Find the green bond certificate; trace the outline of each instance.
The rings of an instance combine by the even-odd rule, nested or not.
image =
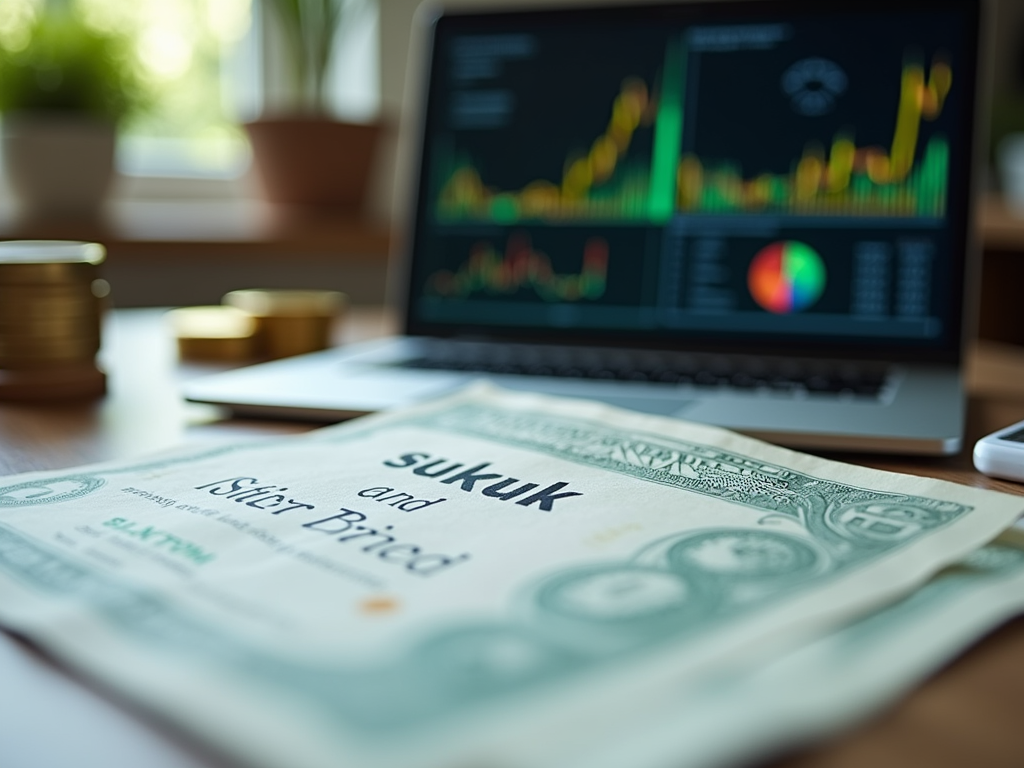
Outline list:
[[[290,438],[183,449],[132,462],[0,478],[0,624],[24,634],[56,657],[249,764],[268,766],[524,766],[540,752],[569,756],[593,735],[625,727],[635,703],[670,684],[679,691],[794,646],[904,595],[1007,529],[1024,507],[1023,499],[932,480],[888,474],[795,453],[716,429],[574,401],[504,392],[481,386],[447,399]]]

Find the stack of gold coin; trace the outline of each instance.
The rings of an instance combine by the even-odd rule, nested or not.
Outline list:
[[[347,307],[347,296],[341,292],[326,290],[247,289],[230,292],[223,297],[223,303],[246,312],[255,318],[257,324],[256,337],[257,348],[263,357],[280,358],[321,350],[330,346],[332,331]]]
[[[105,376],[95,363],[100,344],[100,327],[103,299],[108,291],[107,283],[99,277],[98,270],[105,256],[104,248],[99,244],[68,241],[0,241],[0,400],[30,400],[95,397],[105,393]]]
[[[178,342],[179,355],[182,359],[214,361],[243,361],[256,356],[255,339],[257,321],[249,314],[230,305],[184,307],[171,310],[166,314]]]

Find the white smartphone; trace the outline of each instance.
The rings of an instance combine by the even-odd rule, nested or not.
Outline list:
[[[974,467],[984,474],[1001,478],[1024,482],[1024,420],[985,436],[976,442],[973,453]]]

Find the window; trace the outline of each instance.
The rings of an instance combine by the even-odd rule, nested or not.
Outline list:
[[[238,179],[249,167],[249,148],[240,124],[279,104],[284,77],[279,75],[282,53],[275,43],[274,21],[255,0],[65,0],[74,3],[91,24],[103,30],[127,34],[134,39],[141,74],[153,94],[147,112],[130,119],[123,125],[118,148],[118,165],[122,173],[132,177],[174,177],[215,180]],[[373,0],[349,0],[347,25],[341,32],[332,69],[333,107],[339,116],[356,121],[374,119],[379,107],[377,60],[377,10]],[[2,0],[0,39],[9,43],[24,37],[34,17],[49,0]]]

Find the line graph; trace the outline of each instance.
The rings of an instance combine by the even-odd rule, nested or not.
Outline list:
[[[430,275],[427,281],[427,293],[445,298],[460,299],[476,294],[512,295],[529,290],[542,300],[550,302],[592,300],[600,299],[605,293],[607,285],[608,249],[607,241],[600,237],[591,237],[584,244],[580,271],[576,273],[557,274],[548,255],[534,248],[529,236],[522,232],[516,232],[508,237],[504,253],[500,254],[489,242],[479,241],[473,247],[467,260],[455,270],[439,270]]]

